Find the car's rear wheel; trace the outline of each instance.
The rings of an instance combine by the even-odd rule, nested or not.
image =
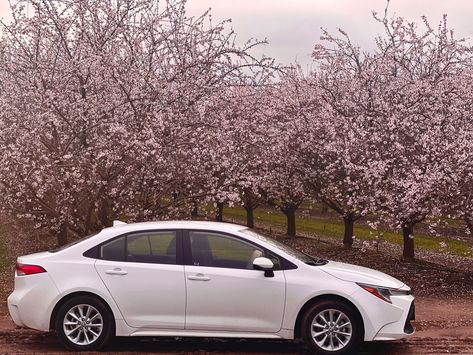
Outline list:
[[[109,343],[113,337],[114,327],[113,315],[102,301],[91,296],[79,296],[66,301],[60,308],[57,314],[56,321],[56,331],[63,344],[69,349],[77,351],[88,351],[101,349]]]
[[[362,340],[363,334],[362,324],[355,310],[349,305],[337,300],[332,301],[328,300],[315,304],[308,309],[302,320],[302,338],[312,351],[318,354],[330,354],[337,355],[354,353]]]

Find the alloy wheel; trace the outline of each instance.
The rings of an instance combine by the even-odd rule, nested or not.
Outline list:
[[[99,311],[93,306],[85,304],[78,304],[71,308],[66,314],[63,320],[63,329],[66,336],[73,344],[85,346],[94,343],[100,336],[103,329],[103,318]]]
[[[311,326],[311,334],[314,341],[321,349],[330,352],[338,351],[344,348],[349,342],[352,336],[353,331],[351,322],[347,315],[341,311],[336,309],[325,309],[320,312],[313,318]]]

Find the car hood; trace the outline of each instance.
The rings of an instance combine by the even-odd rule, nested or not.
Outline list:
[[[329,261],[328,263],[320,267],[322,270],[331,275],[342,280],[367,284],[375,286],[379,286],[393,288],[397,289],[402,287],[405,284],[399,280],[384,273],[368,268],[339,262]]]

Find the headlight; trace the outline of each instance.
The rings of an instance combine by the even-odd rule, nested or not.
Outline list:
[[[373,295],[389,303],[393,303],[391,301],[391,296],[400,295],[406,295],[410,294],[410,290],[402,290],[384,287],[377,286],[358,283],[357,283],[359,286]]]

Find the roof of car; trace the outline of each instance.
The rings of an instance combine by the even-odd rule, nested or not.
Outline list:
[[[114,229],[118,228],[122,229],[131,229],[133,230],[142,228],[145,229],[151,229],[155,228],[160,229],[168,228],[179,229],[201,229],[218,230],[222,231],[225,230],[238,231],[246,228],[246,226],[230,223],[207,221],[197,221],[183,220],[181,221],[156,221],[150,222],[128,223],[118,224],[110,228]]]

